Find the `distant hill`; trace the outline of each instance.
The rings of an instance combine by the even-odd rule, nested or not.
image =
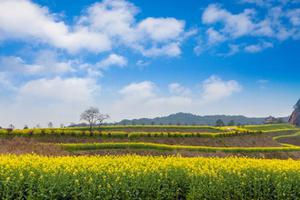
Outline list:
[[[157,125],[162,124],[169,125],[173,124],[174,125],[178,124],[185,125],[215,125],[217,120],[220,119],[226,124],[227,124],[232,120],[233,120],[235,124],[263,124],[265,119],[266,118],[259,118],[247,117],[240,115],[210,115],[204,116],[196,115],[188,113],[175,113],[177,114],[172,114],[168,116],[152,118],[146,118],[134,119],[130,120],[126,119],[119,122],[116,124],[123,125],[148,125],[155,124]],[[289,121],[288,120],[288,117],[284,117],[281,119],[285,122]]]

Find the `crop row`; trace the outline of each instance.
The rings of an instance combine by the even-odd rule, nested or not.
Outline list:
[[[220,137],[235,136],[242,135],[259,134],[263,132],[259,131],[251,131],[243,129],[239,129],[214,133],[204,132],[138,132],[116,131],[91,131],[93,132],[87,131],[67,129],[28,129],[20,130],[18,129],[10,131],[3,128],[0,132],[0,136],[10,136],[8,135],[17,136],[82,136],[89,137],[120,138],[127,138],[150,137]]]
[[[247,125],[242,127],[249,130],[264,131],[275,131],[292,130],[299,130],[298,128],[290,124],[266,124],[262,125]]]
[[[154,199],[166,200],[170,199],[237,199],[250,200],[254,199],[267,200],[295,200],[300,199],[300,161],[286,160],[265,160],[241,158],[192,158],[170,157],[113,156],[45,157],[30,155],[17,156],[12,155],[0,155],[0,199],[59,199],[63,200],[70,199],[81,199],[85,200],[104,199],[124,200],[143,199],[147,200]]]
[[[171,131],[182,130],[192,130],[190,131],[196,130],[200,130],[206,132],[216,132],[220,131],[223,127],[208,126],[202,125],[197,125],[193,126],[189,125],[114,125],[112,126],[105,126],[95,127],[92,129],[98,130],[98,129],[110,131],[116,130],[120,130],[129,129],[134,131],[135,130],[139,131],[140,129],[147,130],[147,129],[152,130],[167,130]],[[89,130],[89,127],[87,126],[83,126],[85,127],[68,127],[68,129],[81,130]]]
[[[70,143],[58,144],[66,150],[73,151],[101,150],[106,149],[138,149],[149,150],[172,151],[183,150],[187,151],[210,152],[214,152],[212,153],[219,152],[231,153],[254,152],[283,152],[300,151],[300,147],[295,146],[275,147],[221,147],[199,146],[173,145],[163,144],[152,143],[136,142],[124,142],[118,143],[113,142],[109,143]]]
[[[288,138],[300,136],[300,132],[296,132],[291,134],[285,135],[280,135],[272,138],[275,140],[283,139],[284,138]]]

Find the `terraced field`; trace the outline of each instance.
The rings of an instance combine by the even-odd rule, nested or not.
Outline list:
[[[264,125],[236,127],[178,126],[145,126],[106,127],[96,128],[90,133],[87,128],[43,129],[9,130],[0,130],[0,199],[85,199],[89,200],[100,199],[190,199],[250,199],[270,200],[268,199],[289,200],[300,199],[299,177],[300,171],[300,145],[300,129],[286,124]]]
[[[234,126],[228,127],[192,126],[106,126],[99,128],[95,128],[91,133],[87,127],[82,127],[59,129],[37,129],[15,130],[12,131],[2,130],[0,132],[2,146],[11,151],[19,153],[18,146],[26,150],[26,145],[34,153],[50,155],[59,155],[110,154],[126,154],[131,153],[145,155],[155,155],[178,154],[192,156],[209,156],[213,155],[222,157],[235,155],[240,156],[282,158],[300,158],[299,137],[300,130],[288,124],[275,124],[271,125],[253,125],[238,127]]]

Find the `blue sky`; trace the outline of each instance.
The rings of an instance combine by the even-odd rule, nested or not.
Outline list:
[[[0,0],[0,108],[3,113],[0,117],[0,125],[5,126],[12,123],[20,127],[26,124],[33,126],[40,123],[43,127],[50,121],[57,125],[63,123],[78,122],[80,113],[89,106],[98,106],[101,111],[110,115],[113,122],[124,118],[153,117],[179,112],[189,112],[202,115],[224,114],[254,116],[288,116],[292,111],[292,106],[299,99],[300,77],[300,0],[249,0],[217,1],[141,0],[137,1],[113,0],[96,1],[92,0],[80,0],[76,1],[64,0]]]

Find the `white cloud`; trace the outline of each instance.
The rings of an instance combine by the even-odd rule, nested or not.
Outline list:
[[[78,25],[81,26],[85,26],[89,27],[95,32],[102,32],[106,34],[111,38],[114,38],[123,42],[128,43],[135,42],[137,36],[132,26],[135,24],[135,16],[138,12],[138,8],[131,3],[127,1],[121,0],[104,0],[104,1],[96,3],[87,8],[84,15],[79,18]]]
[[[88,107],[97,104],[100,94],[100,85],[98,85],[94,79],[88,78],[71,77],[67,78],[56,77],[54,78],[44,78],[31,80],[6,92],[5,97],[8,99],[1,98],[0,108],[2,112],[7,114],[0,116],[0,120],[1,126],[6,126],[11,123],[15,125],[19,128],[23,128],[24,124],[27,124],[32,127],[39,123],[45,128],[50,120],[57,126],[61,123],[68,124],[71,122],[78,122],[80,113]],[[0,94],[1,92],[1,85],[0,87]]]
[[[255,27],[251,19],[254,12],[253,10],[249,9],[244,10],[242,13],[237,14],[233,14],[222,8],[217,4],[210,4],[205,10],[202,16],[202,22],[205,24],[214,24],[220,22],[224,24],[224,26],[222,30],[222,32],[227,34],[231,37],[235,37],[234,38],[242,36],[250,33],[254,28]]]
[[[154,47],[147,49],[140,49],[140,50],[144,56],[151,57],[165,56],[174,57],[179,56],[181,54],[181,50],[179,45],[181,44],[177,43],[169,43],[171,44],[167,44],[160,47]]]
[[[42,78],[43,79],[32,80],[28,82],[19,88],[19,91],[17,97],[18,101],[27,101],[40,102],[38,101],[52,102],[75,103],[73,102],[84,103],[88,103],[93,101],[93,94],[101,89],[97,85],[93,79],[75,78],[69,78],[63,79],[59,77],[56,77],[52,79],[48,79]]]
[[[5,91],[3,94],[7,94],[5,95],[1,95],[2,98],[6,98],[4,97],[8,94],[6,91],[9,91],[9,92],[14,91],[17,89],[14,85],[10,80],[9,75],[8,77],[7,73],[3,72],[0,71],[0,94],[3,91]]]
[[[236,44],[228,44],[228,48],[227,52],[223,53],[219,53],[216,55],[226,57],[234,55],[239,52],[240,52],[241,46]]]
[[[83,49],[93,52],[101,52],[110,50],[111,46],[110,42],[106,35],[99,33],[95,33],[88,31],[85,27],[80,27],[76,30],[70,32],[70,28],[54,14],[51,14],[46,7],[42,7],[37,4],[35,4],[28,0],[2,0],[0,3],[0,34],[1,38],[30,40],[31,41],[35,40],[42,43],[46,43],[55,47],[66,49],[73,53]]]
[[[224,55],[226,56],[230,56],[235,54],[239,52],[240,48],[239,45],[231,44],[229,46],[229,52]]]
[[[193,100],[190,97],[177,95],[179,96],[177,96],[159,97],[151,99],[148,100],[150,101],[145,102],[145,106],[146,106],[149,108],[151,108],[152,112],[154,111],[160,114],[167,111],[168,113],[175,112],[179,112],[181,108],[182,109],[186,109],[191,107],[190,106],[193,104]],[[162,111],[162,112],[160,111],[161,109]]]
[[[60,123],[78,122],[80,113],[87,107],[93,105],[98,106],[103,112],[108,113],[112,116],[112,120],[118,120],[123,118],[142,117],[153,117],[178,112],[193,112],[197,109],[204,109],[207,105],[228,97],[239,90],[240,85],[235,81],[224,81],[216,77],[211,77],[203,83],[203,92],[199,88],[195,91],[183,86],[179,83],[172,83],[168,85],[169,92],[165,92],[154,83],[150,81],[145,81],[127,84],[118,91],[112,91],[114,97],[106,99],[107,97],[100,94],[100,87],[94,78],[84,78],[72,77],[66,78],[56,77],[54,78],[44,78],[32,80],[14,89],[14,96],[9,102],[0,104],[1,110],[6,113],[5,118],[0,118],[2,125],[13,123],[21,128],[25,123],[31,126],[40,123],[45,126],[47,122],[52,121],[57,125]],[[26,117],[30,112],[30,118]],[[103,90],[109,91],[108,87]]]
[[[216,76],[212,76],[202,83],[202,90],[197,89],[196,91],[186,87],[184,87],[179,83],[172,83],[168,85],[169,92],[162,92],[162,88],[158,88],[156,84],[150,81],[145,81],[136,83],[132,83],[123,87],[119,92],[121,96],[113,103],[111,112],[112,116],[123,117],[122,113],[126,113],[126,118],[143,117],[156,117],[156,116],[179,112],[193,112],[197,109],[206,108],[208,104],[212,104],[216,102],[229,97],[235,93],[241,91],[241,85],[235,80],[224,81]]]
[[[225,40],[226,38],[220,33],[212,28],[209,28],[206,32],[206,33],[208,36],[208,42],[209,44],[213,44],[221,42]]]
[[[75,71],[74,67],[73,67],[76,63],[74,60],[60,61],[57,54],[55,52],[51,51],[41,51],[36,54],[33,62],[32,63],[28,63],[21,58],[22,57],[12,56],[4,56],[0,57],[0,71],[4,71],[12,73],[23,73],[23,75],[47,75],[60,74],[67,73]]]
[[[163,42],[167,40],[172,40],[177,39],[183,32],[184,34],[184,28],[185,24],[184,21],[178,20],[174,18],[154,18],[150,17],[145,19],[139,23],[137,29],[139,34],[141,34],[144,36],[146,36],[154,41],[161,42]]]
[[[154,97],[155,95],[154,88],[155,90],[155,85],[153,82],[147,81],[143,81],[145,82],[136,83],[132,83],[126,86],[119,91],[119,93],[123,95],[125,99],[143,100]]]
[[[202,14],[202,22],[206,27],[206,41],[201,49],[208,50],[214,46],[222,43],[235,41],[240,42],[239,38],[247,38],[256,41],[257,45],[250,44],[246,41],[241,42],[238,46],[246,46],[245,51],[250,53],[259,52],[265,49],[272,47],[275,42],[289,39],[300,40],[300,13],[299,8],[294,8],[287,6],[293,3],[292,1],[285,1],[253,0],[242,0],[242,3],[251,3],[262,7],[259,9],[245,9],[241,12],[233,13],[224,8],[219,4],[211,4],[206,8]]]
[[[142,81],[144,82],[132,83],[123,87],[119,92],[121,96],[118,100],[115,101],[112,107],[112,116],[122,117],[123,113],[127,115],[123,117],[152,117],[173,112],[177,112],[185,109],[191,106],[192,102],[191,98],[186,96],[182,96],[177,94],[165,95],[161,95],[158,88],[153,82],[149,81]]]
[[[260,52],[265,49],[268,48],[272,48],[273,46],[273,44],[268,42],[264,42],[262,43],[249,45],[244,48],[246,52],[252,53],[256,53]]]
[[[192,32],[185,32],[185,22],[171,17],[163,18],[158,18],[148,17],[139,21],[136,20],[136,16],[139,10],[135,5],[125,0],[106,0],[93,4],[83,11],[81,16],[75,19],[74,25],[68,25],[56,14],[52,13],[45,7],[43,7],[29,0],[2,0],[0,3],[0,37],[2,40],[7,39],[18,39],[50,45],[57,48],[65,49],[70,53],[77,53],[83,50],[95,53],[99,53],[111,50],[120,46],[124,46],[142,53],[155,50],[155,53],[148,53],[149,56],[177,56],[181,51],[177,49],[175,54],[173,49],[167,53],[163,53],[166,49],[177,44],[176,48],[180,48],[179,44],[185,39],[190,36]]]
[[[204,103],[209,103],[220,100],[224,98],[226,98],[237,92],[241,91],[242,89],[241,85],[236,81],[234,80],[224,81],[218,77],[216,76],[212,76],[210,77],[202,83],[202,89],[203,91],[201,95],[201,101],[206,102]]]
[[[255,4],[259,6],[265,7],[267,6],[271,6],[272,4],[272,0],[241,0],[242,3]]]
[[[138,60],[136,63],[137,66],[142,66],[140,67],[146,66],[150,64],[151,63],[143,60]]]
[[[189,95],[191,93],[190,89],[187,88],[183,86],[179,83],[172,83],[168,85],[169,92],[172,94],[179,95]]]
[[[291,10],[287,13],[287,17],[288,16],[291,23],[295,26],[300,26],[300,8],[292,10]]]
[[[128,61],[127,60],[125,57],[115,54],[110,54],[108,57],[101,61],[97,63],[96,64],[97,67],[101,69],[106,69],[111,66],[117,66],[122,67],[126,66]]]

